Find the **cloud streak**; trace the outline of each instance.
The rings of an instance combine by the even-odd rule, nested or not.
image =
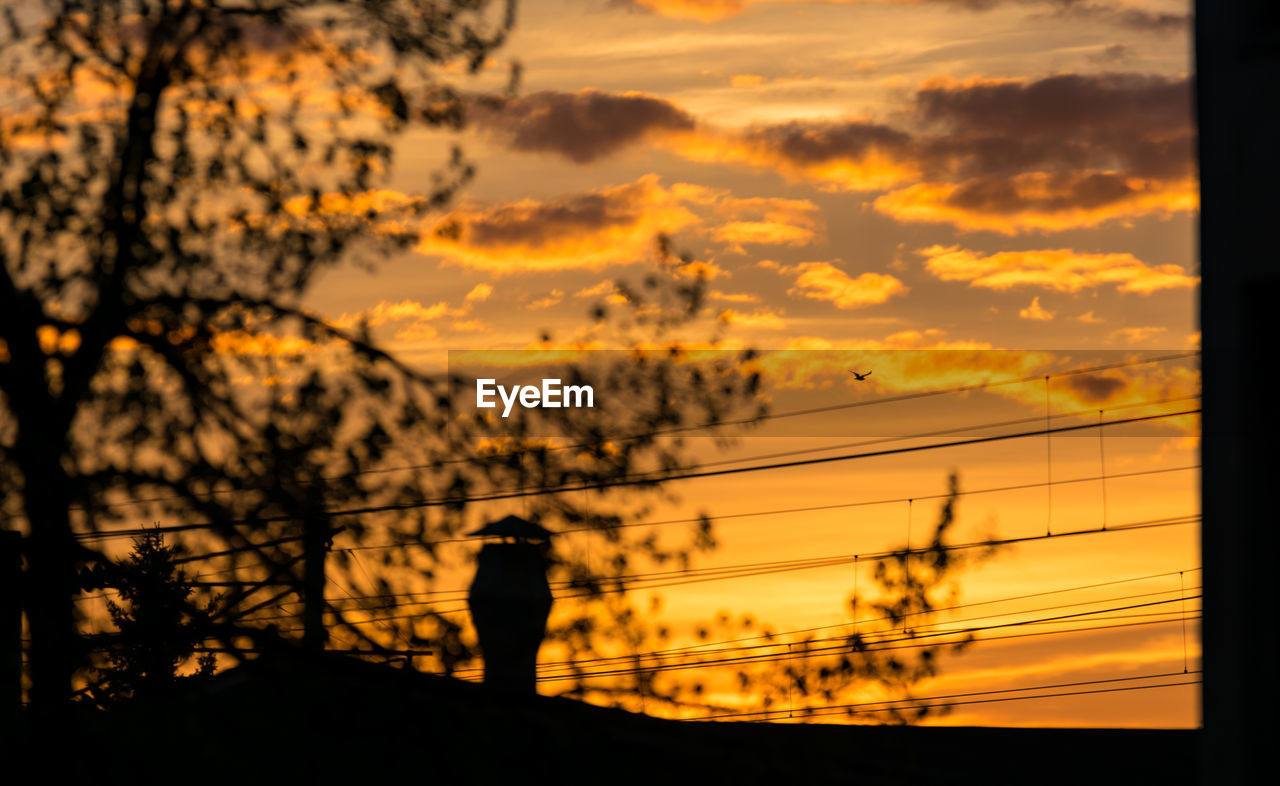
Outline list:
[[[617,0],[625,5],[642,8],[667,17],[700,21],[707,24],[741,14],[750,5],[779,2],[800,3],[864,5],[925,5],[978,12],[1000,7],[1024,7],[1036,11],[1036,15],[1110,25],[1144,32],[1170,34],[1187,32],[1191,14],[1153,10],[1121,0]]]
[[[635,263],[652,256],[656,236],[688,229],[703,233],[743,254],[742,245],[807,245],[823,237],[825,229],[817,206],[807,200],[733,197],[729,192],[680,182],[666,187],[651,173],[631,183],[544,200],[529,199],[493,205],[465,204],[422,233],[417,249],[420,253],[441,257],[448,263],[499,273],[599,268],[610,265]],[[693,261],[681,267],[681,274],[701,275],[709,280],[727,274],[710,261]]]
[[[921,249],[927,271],[943,281],[965,281],[972,287],[1000,290],[1029,286],[1069,293],[1113,284],[1118,291],[1145,294],[1167,289],[1192,288],[1198,284],[1200,278],[1190,276],[1178,265],[1150,265],[1127,253],[1084,253],[1063,249],[1002,252],[988,255],[954,246],[935,246]]]

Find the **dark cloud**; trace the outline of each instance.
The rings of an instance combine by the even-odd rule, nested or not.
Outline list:
[[[751,150],[751,155],[735,154],[737,159],[838,184],[853,190],[879,190],[912,180],[957,184],[945,196],[946,207],[992,215],[1034,212],[1093,211],[1108,205],[1135,204],[1168,184],[1193,180],[1195,135],[1189,79],[1132,74],[1061,74],[1037,80],[976,80],[936,82],[919,89],[912,108],[899,128],[867,121],[801,121],[749,128],[735,135],[739,146]]]
[[[750,144],[765,147],[783,158],[801,166],[811,166],[844,159],[859,160],[873,154],[887,154],[897,158],[908,155],[913,141],[909,134],[885,125],[862,121],[835,121],[807,122],[797,121],[778,125],[752,127],[742,134],[742,140]]]
[[[986,81],[944,84],[922,88],[916,95],[916,114],[926,128],[943,131],[922,139],[921,157],[929,166],[967,175],[1006,173],[1031,170],[1118,169],[1138,177],[1185,177],[1193,171],[1195,135],[1189,79],[1133,74],[1061,74],[1034,81]]]
[[[1164,33],[1184,32],[1189,28],[1191,15],[1187,13],[1164,12],[1134,7],[1120,0],[926,0],[926,1],[972,11],[985,11],[1000,6],[1018,5],[1033,8],[1039,7],[1048,9],[1039,14],[1100,24],[1106,24],[1145,32]],[[883,2],[895,2],[895,0],[879,0]]]
[[[1125,387],[1126,382],[1118,378],[1093,374],[1084,374],[1067,377],[1067,385],[1078,394],[1084,403],[1095,404],[1105,402]]]
[[[1130,59],[1132,55],[1132,50],[1128,45],[1116,43],[1108,46],[1100,52],[1090,57],[1090,60],[1101,63],[1116,63]]]
[[[497,205],[462,205],[422,237],[417,249],[423,254],[440,256],[449,262],[503,274],[520,271],[595,268],[610,264],[623,264],[643,259],[652,253],[653,237],[698,224],[702,220],[684,205],[690,201],[703,201],[716,195],[705,189],[679,184],[669,189],[662,187],[656,175],[646,175],[631,183],[547,200],[526,199]]]
[[[896,191],[877,200],[877,208],[909,221],[939,221],[1009,232],[1033,228],[1057,230],[1152,213],[1168,214],[1195,208],[1195,131],[1189,78],[1117,73],[1083,75],[1066,73],[1033,80],[994,79],[936,80],[918,89],[912,105],[893,125],[869,120],[801,120],[736,129],[718,129],[697,123],[687,112],[662,99],[634,94],[540,92],[485,111],[479,125],[515,149],[553,152],[586,163],[643,139],[693,160],[746,165],[851,191]]]
[[[946,205],[980,213],[1013,213],[1027,211],[1050,213],[1079,209],[1092,209],[1119,202],[1140,194],[1141,190],[1129,184],[1124,177],[1109,173],[1058,173],[1039,179],[1032,194],[1015,179],[995,177],[975,178],[962,183],[946,198]]]
[[[1188,31],[1191,21],[1191,13],[1163,12],[1131,7],[1117,2],[1100,2],[1096,0],[1050,0],[1049,4],[1057,7],[1054,16],[1122,27],[1145,32],[1162,33],[1178,33]],[[1026,2],[1036,2],[1036,0],[1022,0]]]
[[[646,206],[638,189],[634,192],[618,192],[607,194],[596,192],[576,195],[559,200],[529,205],[500,206],[470,219],[466,224],[468,242],[475,247],[495,247],[521,244],[540,245],[550,240],[581,233],[593,233],[611,227],[634,225],[641,218]]]
[[[587,163],[643,140],[653,133],[692,130],[695,122],[690,115],[665,100],[642,94],[612,94],[589,89],[574,93],[544,91],[505,101],[497,106],[485,105],[474,108],[471,114],[474,123],[502,140],[514,149],[533,152],[555,152],[579,163]]]
[[[947,84],[920,89],[916,97],[917,112],[925,121],[942,121],[961,132],[996,133],[1070,136],[1078,132],[1095,133],[1099,130],[1119,127],[1119,131],[1182,130],[1190,127],[1192,120],[1190,83],[1187,78],[1108,73],[1095,75],[1061,74],[1033,81],[984,81]]]

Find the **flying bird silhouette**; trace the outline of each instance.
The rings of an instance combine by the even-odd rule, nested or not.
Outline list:
[[[867,379],[873,372],[870,370],[864,373],[860,373],[849,369],[849,373],[853,374],[857,381],[862,381]]]

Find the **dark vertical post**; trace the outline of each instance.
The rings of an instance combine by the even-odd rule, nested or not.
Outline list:
[[[328,520],[322,516],[311,516],[304,521],[303,545],[304,550],[303,601],[303,645],[307,650],[318,651],[325,649],[327,641],[327,631],[324,623],[326,571],[326,562],[330,539]]]
[[[22,653],[21,631],[22,619],[20,588],[21,564],[21,534],[15,531],[0,531],[0,685],[0,730],[16,722],[21,711]]]
[[[1280,279],[1276,236],[1278,204],[1275,194],[1280,173],[1280,5],[1274,0],[1212,0],[1196,3],[1196,60],[1202,203],[1200,255],[1203,280],[1200,300],[1204,374],[1203,463],[1204,664],[1202,781],[1217,784],[1248,782],[1271,759],[1273,746],[1263,719],[1274,704],[1278,631],[1273,623],[1274,565],[1277,555],[1276,522],[1277,422],[1272,405],[1278,389],[1271,343],[1276,333]]]

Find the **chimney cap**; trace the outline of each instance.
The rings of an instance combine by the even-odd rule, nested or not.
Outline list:
[[[473,537],[493,536],[498,537],[510,537],[531,540],[549,540],[555,533],[535,523],[514,515],[508,515],[496,521],[491,522],[466,534]]]

